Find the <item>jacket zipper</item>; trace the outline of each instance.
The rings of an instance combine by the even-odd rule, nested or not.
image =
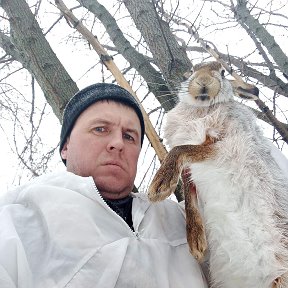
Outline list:
[[[139,235],[138,231],[133,231],[123,218],[119,215],[112,209],[110,207],[105,201],[104,199],[97,188],[95,183],[92,177],[91,176],[92,183],[93,181],[93,186],[95,190],[99,196],[106,207],[122,221],[127,226],[134,236],[138,238],[139,236]],[[132,211],[131,212],[132,214]]]

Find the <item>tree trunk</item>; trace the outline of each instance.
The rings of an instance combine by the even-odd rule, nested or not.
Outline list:
[[[147,57],[137,51],[124,36],[121,30],[116,21],[106,8],[97,1],[95,0],[81,0],[77,1],[81,4],[98,18],[104,26],[108,34],[116,49],[145,80],[149,89],[155,96],[166,112],[176,105],[176,100],[172,97],[168,98],[171,93],[161,73],[154,68]]]
[[[168,86],[173,93],[176,93],[177,87],[183,80],[184,73],[191,70],[192,64],[183,48],[179,45],[171,31],[169,26],[157,13],[152,1],[146,0],[139,1],[129,0],[123,1],[138,29],[145,40],[153,56],[154,61],[161,71],[168,84]]]
[[[30,9],[25,0],[2,0],[1,5],[9,17],[11,33],[11,42],[22,56],[17,59],[35,78],[43,91],[47,101],[60,121],[62,117],[62,112],[67,102],[78,90],[76,83],[71,78],[63,66],[50,46]]]

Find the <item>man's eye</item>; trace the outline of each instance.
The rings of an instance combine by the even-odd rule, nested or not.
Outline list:
[[[130,141],[134,141],[134,137],[133,137],[130,135],[126,133],[125,133],[123,137],[127,140]]]
[[[104,132],[107,130],[103,127],[96,127],[93,129],[97,132]]]

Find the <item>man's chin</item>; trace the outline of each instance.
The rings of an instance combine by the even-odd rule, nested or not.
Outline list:
[[[111,179],[111,176],[110,179],[111,180],[105,179],[105,181],[101,179],[94,179],[96,186],[103,198],[112,199],[120,199],[125,197],[129,195],[131,192],[133,188],[133,183],[132,185],[124,182],[119,179]]]

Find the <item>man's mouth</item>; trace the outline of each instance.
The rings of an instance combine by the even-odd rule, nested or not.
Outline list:
[[[118,167],[124,170],[123,166],[120,162],[116,161],[110,161],[106,162],[102,165],[107,166],[113,166]]]

